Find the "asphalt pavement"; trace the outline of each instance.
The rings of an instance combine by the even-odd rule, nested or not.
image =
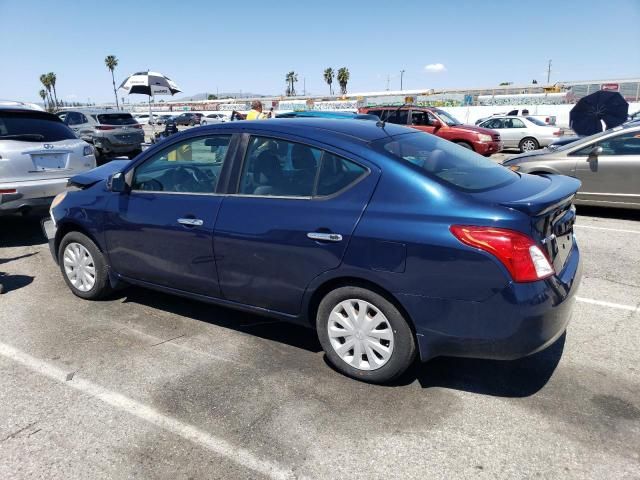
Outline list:
[[[0,218],[0,280],[8,291],[0,296],[0,479],[98,479],[145,478],[198,479],[316,478],[325,479],[417,479],[640,478],[640,248],[640,212],[579,208],[576,232],[584,260],[584,276],[568,333],[550,348],[531,357],[511,362],[440,358],[414,368],[394,386],[373,386],[345,378],[328,366],[313,331],[268,319],[136,288],[123,289],[112,299],[96,302],[82,301],[70,292],[52,260],[36,219]]]

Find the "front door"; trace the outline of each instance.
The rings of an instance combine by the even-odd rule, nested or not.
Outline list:
[[[583,183],[578,195],[588,200],[614,202],[640,203],[640,133],[637,129],[631,132],[622,130],[617,134],[588,145],[573,154],[576,158],[576,176]],[[601,153],[594,154],[593,149],[598,146],[602,148]]]
[[[111,266],[118,273],[127,277],[188,292],[212,296],[220,296],[213,251],[213,231],[216,219],[223,197],[216,194],[217,187],[231,139],[231,135],[209,135],[176,142],[155,154],[136,167],[133,172],[131,192],[114,195],[110,201],[105,222],[105,232]]]
[[[339,266],[356,225],[374,189],[379,174],[356,162],[313,146],[287,140],[256,136],[249,139],[241,173],[237,194],[225,197],[216,223],[214,244],[222,294],[228,300],[293,315],[299,313],[303,295],[310,282],[319,275]]]
[[[410,123],[411,127],[427,133],[434,134],[436,129],[435,124],[439,122],[437,118],[430,112],[423,110],[412,110],[411,115],[411,119]]]

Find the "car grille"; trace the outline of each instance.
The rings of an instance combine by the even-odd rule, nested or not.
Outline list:
[[[501,139],[500,140],[500,135],[498,134],[492,134],[492,139],[495,141],[500,141]]]

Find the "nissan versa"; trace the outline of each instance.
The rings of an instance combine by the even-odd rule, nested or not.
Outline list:
[[[531,354],[552,344],[566,329],[580,276],[579,251],[572,232],[576,214],[571,202],[581,182],[567,176],[518,174],[452,142],[409,128],[382,122],[320,119],[275,119],[261,122],[234,122],[187,130],[147,150],[132,161],[115,161],[71,179],[72,191],[58,195],[43,226],[53,254],[70,289],[79,297],[97,300],[122,285],[133,284],[315,327],[329,361],[344,374],[371,382],[388,382],[403,373],[418,355],[422,362],[440,355],[512,359]]]

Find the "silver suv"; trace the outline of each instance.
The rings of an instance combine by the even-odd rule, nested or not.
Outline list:
[[[68,179],[76,174],[95,168],[96,162],[92,146],[80,139],[55,115],[23,106],[0,106],[0,215],[10,213],[26,213],[39,208],[48,208],[54,196],[66,189]]]
[[[132,158],[141,152],[141,145],[144,141],[144,132],[142,126],[134,119],[130,113],[121,111],[104,109],[72,109],[59,112],[58,116],[82,139],[94,145],[99,163],[104,163],[109,155],[125,155]]]

